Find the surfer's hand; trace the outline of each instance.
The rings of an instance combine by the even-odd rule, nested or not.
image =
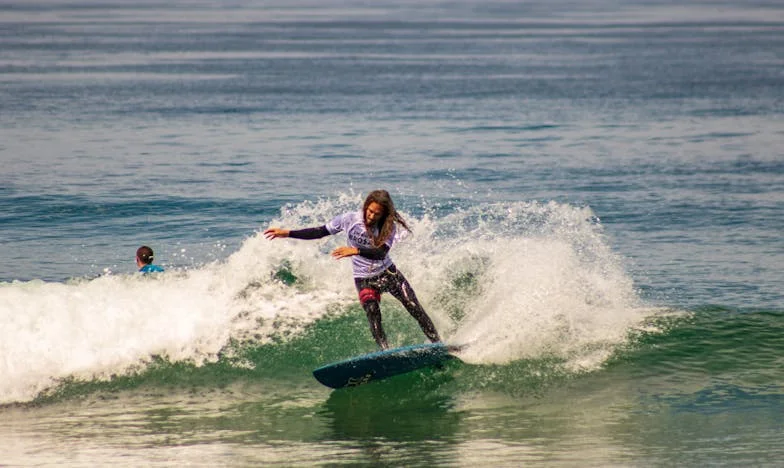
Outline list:
[[[333,250],[331,254],[333,258],[339,259],[352,256],[360,254],[358,248],[346,246],[342,246],[337,248]]]
[[[266,238],[271,240],[277,238],[284,238],[289,236],[289,230],[282,229],[278,228],[268,228],[263,233]]]

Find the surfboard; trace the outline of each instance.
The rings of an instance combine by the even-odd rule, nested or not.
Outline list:
[[[429,343],[402,347],[379,351],[354,357],[325,365],[313,371],[314,377],[325,386],[335,389],[355,386],[424,368],[437,365],[455,357],[449,352],[458,349],[454,347],[450,347],[442,343]]]

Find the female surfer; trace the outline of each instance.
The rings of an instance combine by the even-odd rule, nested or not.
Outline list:
[[[297,230],[289,230],[271,227],[264,231],[264,236],[269,240],[278,238],[317,239],[343,231],[347,233],[348,246],[340,246],[330,253],[336,259],[351,257],[354,280],[361,304],[366,313],[374,339],[381,349],[388,349],[388,344],[382,325],[380,306],[380,297],[383,292],[388,292],[396,298],[417,321],[427,338],[432,342],[439,342],[440,338],[431,320],[419,302],[410,284],[394,264],[388,254],[395,240],[395,236],[398,225],[410,232],[410,228],[396,210],[388,192],[384,190],[374,190],[366,198],[361,211],[345,213],[334,218],[325,225]]]

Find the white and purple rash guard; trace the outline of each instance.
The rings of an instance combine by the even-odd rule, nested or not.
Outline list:
[[[330,234],[335,234],[342,231],[346,232],[349,246],[360,249],[360,255],[351,256],[354,278],[367,278],[376,276],[380,274],[392,264],[391,258],[386,254],[380,259],[374,259],[361,255],[365,249],[374,249],[372,241],[367,232],[364,223],[362,212],[351,212],[337,216],[327,223],[326,227]],[[396,226],[394,226],[392,233],[389,238],[385,243],[387,251],[391,248],[395,238],[395,234]]]
[[[393,227],[393,231],[383,246],[379,248],[373,246],[371,239],[368,235],[364,224],[363,213],[359,211],[346,213],[335,217],[325,225],[317,228],[312,228],[290,231],[289,237],[303,239],[315,239],[345,231],[347,235],[348,245],[359,249],[360,254],[351,257],[354,278],[369,278],[377,276],[392,265],[392,261],[387,253],[394,243],[397,225]]]

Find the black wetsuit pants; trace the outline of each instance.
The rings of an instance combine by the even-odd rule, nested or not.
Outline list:
[[[396,298],[417,321],[424,333],[431,342],[439,342],[440,338],[431,320],[419,302],[413,289],[403,275],[395,266],[392,265],[378,276],[367,278],[355,278],[355,284],[359,294],[360,301],[366,313],[373,336],[377,344],[383,349],[387,349],[388,345],[382,325],[382,320],[380,308],[380,301],[381,293],[388,292]]]

